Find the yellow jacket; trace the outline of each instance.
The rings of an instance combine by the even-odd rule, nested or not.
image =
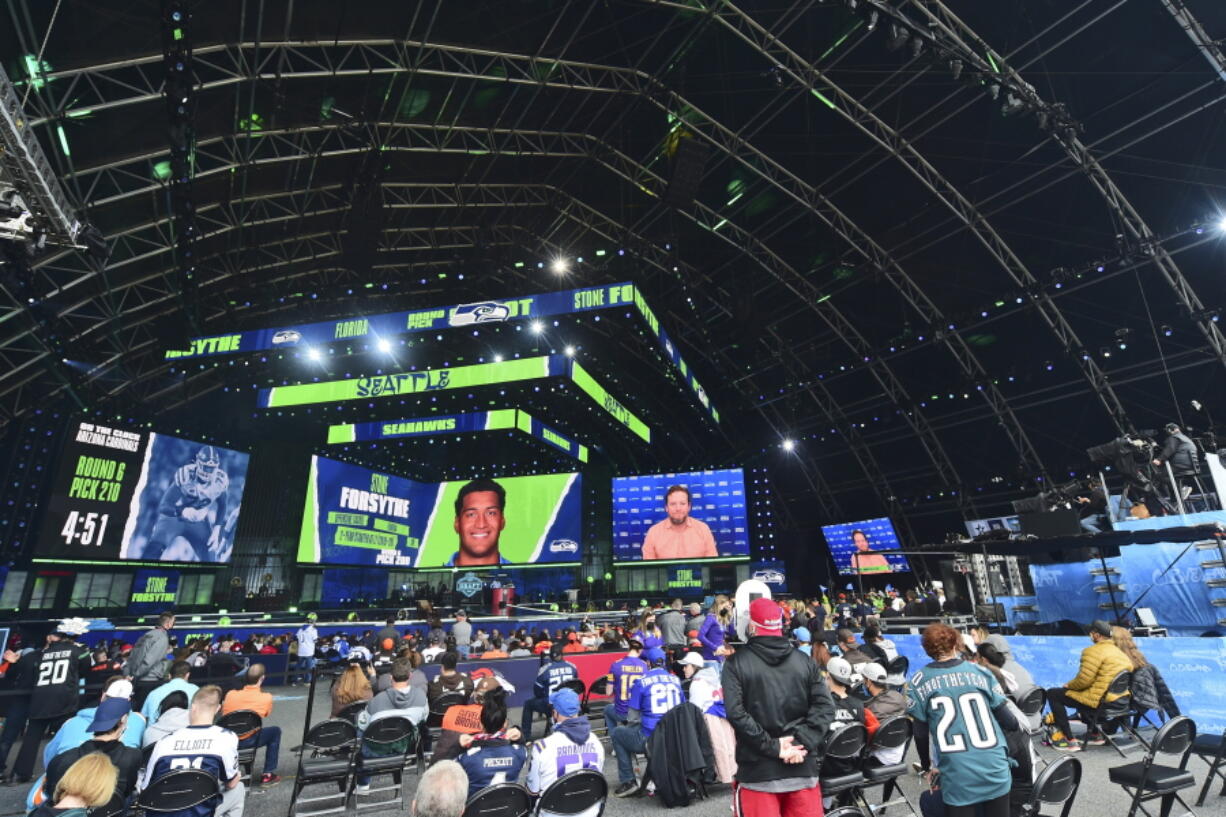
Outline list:
[[[1067,697],[1087,707],[1097,707],[1102,700],[1111,681],[1121,672],[1130,672],[1134,669],[1129,658],[1109,640],[1102,640],[1083,650],[1081,654],[1079,672],[1076,677],[1065,685],[1068,691]],[[1118,696],[1114,696],[1109,700],[1115,700]]]

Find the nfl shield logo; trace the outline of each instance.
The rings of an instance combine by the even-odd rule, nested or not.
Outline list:
[[[473,573],[469,572],[457,580],[455,584],[456,591],[466,598],[470,598],[481,591],[483,584],[481,579]]]

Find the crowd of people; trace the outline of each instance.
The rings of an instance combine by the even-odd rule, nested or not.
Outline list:
[[[1006,638],[980,627],[963,634],[940,622],[925,627],[921,645],[931,661],[914,673],[880,626],[891,615],[939,609],[940,596],[871,594],[788,601],[756,599],[747,612],[745,640],[735,630],[732,600],[718,595],[706,609],[677,601],[628,613],[623,621],[598,625],[586,619],[573,629],[481,629],[460,612],[449,629],[435,619],[424,633],[402,632],[392,617],[378,630],[322,637],[309,617],[291,638],[237,640],[225,635],[174,646],[172,613],[132,645],[82,646],[86,621],[67,618],[37,647],[31,643],[4,653],[6,685],[30,694],[11,697],[0,741],[0,765],[22,739],[8,782],[29,784],[28,806],[42,817],[78,809],[123,808],[167,773],[180,768],[205,769],[218,781],[217,795],[203,808],[181,817],[240,817],[246,797],[237,758],[241,749],[263,749],[263,767],[249,782],[262,787],[277,785],[281,729],[267,722],[240,735],[225,726],[227,715],[248,711],[266,722],[274,711],[261,650],[277,640],[294,656],[289,681],[329,679],[330,717],[350,719],[362,735],[381,719],[398,715],[413,724],[430,757],[431,774],[422,778],[417,799],[429,815],[464,805],[426,787],[426,780],[446,780],[470,796],[493,784],[520,780],[536,795],[576,768],[603,772],[607,753],[616,761],[615,797],[653,792],[667,805],[684,804],[700,782],[731,783],[738,814],[746,817],[835,806],[841,798],[821,793],[821,780],[851,773],[860,764],[901,764],[906,746],[871,747],[864,758],[824,757],[828,739],[851,724],[862,724],[870,740],[887,722],[909,717],[914,729],[917,771],[930,785],[919,801],[924,815],[1019,815],[1037,774],[1032,734],[1045,720],[1048,745],[1058,752],[1075,752],[1107,741],[1108,723],[1075,737],[1068,709],[1090,712],[1113,693],[1107,688],[1119,672],[1131,672],[1134,710],[1180,711],[1157,668],[1147,661],[1126,629],[1093,621],[1076,678],[1044,692],[1050,713],[1024,712],[1017,705],[1037,688],[1031,674],[1013,656]],[[499,669],[498,659],[536,656],[541,664],[515,725],[508,700],[517,690]],[[589,689],[582,681],[575,654],[610,652],[607,674]],[[358,766],[354,796],[367,796],[371,782]],[[214,667],[228,683],[193,682]],[[105,668],[96,701],[87,691]],[[33,779],[40,750],[44,775]]]

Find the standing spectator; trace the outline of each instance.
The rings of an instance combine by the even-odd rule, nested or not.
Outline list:
[[[393,615],[388,615],[385,620],[385,626],[375,634],[372,652],[377,652],[382,650],[393,651],[400,640],[401,635],[395,626],[397,618]],[[439,639],[439,644],[443,640],[440,634]]]
[[[793,631],[792,635],[797,650],[808,656],[812,656],[811,634],[807,627],[797,626]]]
[[[88,728],[93,737],[89,741],[56,755],[47,766],[43,792],[54,792],[65,774],[79,759],[95,752],[101,753],[108,757],[118,770],[118,777],[114,792],[121,800],[126,800],[134,790],[143,761],[141,750],[122,744],[120,737],[124,731],[131,708],[129,700],[121,698],[109,698],[97,707],[95,716]]]
[[[427,663],[434,663],[445,651],[441,642],[433,637],[428,638],[428,645],[421,653],[423,660]]]
[[[750,606],[747,629],[748,645],[729,658],[722,675],[725,709],[736,736],[737,770],[733,801],[736,817],[821,815],[821,796],[818,780],[821,748],[834,716],[834,707],[816,663],[794,649],[783,635],[783,623],[778,607],[768,599],[756,599]]]
[[[686,621],[686,626],[685,630],[687,637],[686,644],[691,633],[695,635],[705,621],[705,616],[703,615],[701,605],[695,602],[690,604],[688,608],[689,615]]]
[[[5,661],[10,664],[5,676],[6,683],[5,690],[8,694],[3,729],[0,733],[0,774],[3,774],[11,748],[18,739],[26,725],[29,713],[31,697],[38,668],[40,653],[35,650],[28,650],[21,654],[7,649],[4,654]],[[5,774],[5,782],[10,784],[15,782],[12,774]]]
[[[316,646],[319,635],[314,623],[317,618],[316,613],[309,613],[303,626],[298,629],[295,635],[297,642],[297,670],[290,685],[295,685],[300,676],[304,684],[309,682],[316,663]]]
[[[63,619],[53,633],[47,635],[47,644],[38,654],[36,671],[25,735],[14,768],[15,779],[22,784],[30,782],[42,739],[47,732],[56,730],[77,709],[79,693],[79,680],[91,667],[91,658],[88,648],[73,640],[88,629],[88,622],[79,618]]]
[[[934,623],[924,629],[922,639],[923,649],[934,660],[914,675],[908,688],[909,713],[915,722],[915,744],[931,786],[939,788],[947,817],[972,817],[978,811],[985,817],[1008,817],[1012,779],[1003,730],[1016,730],[1018,726],[998,683],[988,670],[961,659],[962,640],[958,632],[946,624]],[[930,756],[930,739],[937,752]]]
[[[412,800],[410,812],[411,817],[461,817],[465,809],[469,786],[467,775],[462,766],[453,760],[440,760],[435,762],[422,774]]]
[[[670,607],[661,612],[656,619],[665,647],[680,647],[686,644],[686,622],[682,607],[682,600],[678,598],[672,600]]]
[[[547,718],[551,718],[551,709],[548,698],[566,683],[580,677],[578,671],[574,664],[564,660],[562,646],[550,650],[551,662],[541,667],[533,686],[533,697],[526,700],[523,705],[521,731],[525,740],[531,740],[533,715],[538,712],[544,714]],[[546,735],[550,730],[551,724],[547,722]]]
[[[605,709],[604,714],[607,725],[611,728],[625,721],[633,688],[651,668],[641,657],[643,645],[635,639],[630,639],[627,655],[613,663],[610,668],[611,693],[612,701]]]
[[[721,594],[716,596],[704,621],[698,631],[697,637],[702,645],[702,654],[705,660],[722,662],[731,651],[725,644],[726,637],[732,618],[732,604],[728,597]]]
[[[666,657],[663,647],[666,643],[657,625],[655,615],[647,614],[644,618],[642,625],[638,631],[631,635],[636,638],[643,644],[643,658],[649,663],[663,662]]]
[[[87,817],[90,810],[107,804],[114,795],[118,774],[116,767],[105,755],[95,753],[80,759],[66,771],[48,800],[30,813],[30,817]]]
[[[624,723],[611,730],[610,737],[618,768],[619,786],[613,793],[618,797],[628,797],[639,793],[640,786],[634,775],[633,756],[644,752],[647,742],[659,721],[670,710],[684,701],[684,695],[679,678],[657,665],[643,675],[641,681],[633,686]]]
[[[482,701],[481,719],[482,731],[474,735],[461,735],[459,741],[465,752],[457,759],[467,774],[469,783],[468,794],[470,798],[485,787],[499,783],[516,781],[525,763],[526,753],[522,745],[512,742],[507,735],[508,715],[505,690],[500,687],[489,690]]]
[[[169,631],[173,628],[175,621],[175,613],[168,611],[160,614],[158,625],[141,636],[129,655],[127,663],[127,674],[134,684],[133,708],[143,710],[143,703],[149,692],[161,684],[165,677],[165,664],[170,647]]]
[[[245,798],[245,791],[238,766],[238,738],[234,733],[215,724],[222,700],[222,690],[214,684],[199,689],[191,701],[190,718],[188,726],[158,741],[149,757],[137,787],[139,793],[170,772],[185,768],[202,769],[217,778],[222,790],[221,802],[209,801],[187,810],[176,812],[161,812],[159,817],[241,817]]]
[[[1067,709],[1069,705],[1090,710],[1095,709],[1107,694],[1107,689],[1113,679],[1121,672],[1132,672],[1132,661],[1111,640],[1111,626],[1102,620],[1095,620],[1090,626],[1089,636],[1093,644],[1081,652],[1079,671],[1075,678],[1062,687],[1047,689],[1047,698],[1054,722],[1059,731],[1052,734],[1052,747],[1060,751],[1072,752],[1081,750],[1081,742],[1072,736]],[[1107,741],[1103,735],[1087,733],[1086,744],[1101,745]]]
[[[147,693],[140,713],[147,724],[156,720],[159,716],[161,703],[166,696],[176,691],[184,692],[188,700],[192,698],[199,687],[188,680],[191,670],[191,665],[185,661],[177,661],[171,664],[169,681],[160,685]]]
[[[533,742],[526,781],[527,790],[538,796],[560,777],[580,769],[602,771],[605,758],[603,744],[592,733],[587,716],[581,713],[579,697],[573,690],[564,687],[550,696],[555,728],[547,737]],[[568,817],[596,817],[603,806],[597,803],[585,811]],[[543,810],[538,817],[558,817]]]
[[[1112,641],[1129,659],[1134,667],[1131,684],[1131,692],[1135,699],[1134,727],[1138,724],[1145,713],[1150,710],[1161,710],[1168,719],[1180,716],[1180,710],[1157,667],[1150,663],[1136,645],[1127,629],[1117,626],[1112,626]]]
[[[472,626],[464,609],[456,612],[456,621],[452,628],[451,634],[455,641],[455,648],[462,661],[467,658],[471,650],[472,634]]]
[[[246,684],[240,689],[230,691],[225,697],[222,714],[243,710],[253,711],[265,720],[271,716],[273,709],[272,695],[262,690],[262,685],[265,678],[265,666],[256,662],[248,668],[245,678]],[[270,786],[278,784],[281,778],[275,773],[278,765],[281,734],[281,727],[265,725],[256,734],[240,736],[239,747],[244,748],[266,748],[264,772],[260,780],[261,786]]]

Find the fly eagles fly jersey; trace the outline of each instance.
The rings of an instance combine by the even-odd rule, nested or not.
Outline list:
[[[1001,797],[1011,790],[1011,772],[1003,733],[991,710],[1006,703],[1000,685],[987,670],[974,664],[957,659],[929,664],[912,677],[908,690],[909,703],[908,712],[913,718],[928,724],[933,764],[939,768],[942,800],[949,805],[970,805]]]
[[[215,776],[223,788],[238,772],[238,738],[233,732],[216,725],[186,726],[163,738],[157,742],[147,762],[137,787],[138,791],[143,791],[161,777],[171,772],[189,768],[203,770]],[[216,799],[212,799],[189,809],[172,812],[161,812],[158,817],[212,817],[217,805]]]
[[[633,687],[628,704],[629,708],[639,710],[642,718],[642,731],[645,736],[650,736],[658,722],[665,714],[676,706],[684,702],[684,692],[678,677],[662,668],[655,668],[643,675],[641,681]]]
[[[60,640],[42,649],[36,668],[29,713],[30,719],[57,719],[77,711],[80,692],[79,680],[91,667],[90,653],[86,647],[73,641]]]

